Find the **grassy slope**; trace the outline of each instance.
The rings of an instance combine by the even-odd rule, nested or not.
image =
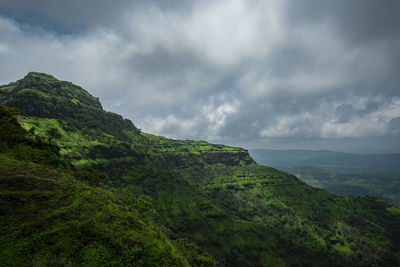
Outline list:
[[[144,214],[122,202],[116,195],[107,190],[96,188],[77,180],[72,176],[45,166],[5,158],[4,155],[0,155],[0,205],[1,211],[0,234],[0,261],[2,266],[43,266],[76,265],[85,266],[102,265],[125,266],[135,264],[147,266],[186,266],[187,262],[160,231],[150,224]]]
[[[88,119],[89,123],[64,115],[50,118],[37,112],[25,111],[19,120],[26,129],[36,126],[36,138],[45,138],[46,129],[57,127],[63,136],[57,141],[63,155],[77,166],[90,166],[107,174],[116,190],[133,193],[137,195],[146,194],[152,196],[154,206],[159,215],[155,220],[171,239],[187,238],[215,256],[221,265],[238,266],[277,266],[287,264],[293,265],[298,264],[319,266],[384,264],[390,266],[399,262],[399,221],[398,207],[369,198],[338,197],[321,190],[309,187],[295,177],[268,167],[257,165],[243,149],[214,145],[199,141],[178,141],[142,133],[130,124],[124,124],[124,120],[90,105],[75,116]],[[40,105],[35,105],[38,94],[33,97],[20,91],[25,86],[32,86],[32,82],[21,81],[7,86],[7,90],[11,92],[7,97],[6,103],[18,106],[18,99],[28,99],[34,110],[41,109]],[[42,91],[42,83],[58,84],[56,79],[46,82],[47,76],[42,80],[42,74],[32,74],[26,80],[34,80],[34,88]],[[113,128],[107,125],[109,115],[114,116]],[[88,118],[84,113],[88,110],[97,110]],[[72,106],[67,97],[59,101]]]

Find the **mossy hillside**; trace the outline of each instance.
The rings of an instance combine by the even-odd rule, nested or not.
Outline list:
[[[41,73],[30,72],[22,79],[1,88],[1,89],[9,93],[2,97],[5,97],[7,102],[14,103],[17,105],[26,104],[25,106],[21,108],[22,113],[33,113],[32,116],[49,117],[61,116],[65,117],[66,113],[61,111],[71,104],[76,105],[80,104],[83,108],[100,110],[102,108],[100,102],[85,90],[69,82],[65,82],[57,80],[53,76]],[[37,102],[45,105],[41,110],[37,109],[36,106]],[[62,103],[63,105],[56,107],[53,102]],[[74,116],[76,114],[69,114],[70,116]],[[33,99],[36,101],[28,101]]]
[[[58,168],[56,167],[68,168],[69,164],[63,161],[59,156],[59,148],[51,144],[43,142],[40,140],[33,140],[29,135],[19,124],[15,117],[21,112],[18,109],[0,105],[0,153],[1,153],[10,158],[14,158],[20,160],[25,160],[48,165]]]
[[[112,146],[116,139],[112,136],[102,131],[94,130],[90,130],[82,131],[78,129],[72,131],[67,127],[64,126],[60,120],[51,118],[27,117],[22,115],[17,117],[18,121],[23,128],[28,131],[32,129],[33,133],[33,138],[45,140],[48,138],[47,133],[51,128],[56,129],[61,134],[60,138],[54,141],[60,149],[60,153],[67,159],[71,160],[75,164],[79,165],[78,161],[88,157],[89,152],[91,148],[105,144]]]
[[[277,238],[266,231],[266,229],[257,224],[239,218],[229,213],[226,209],[215,204],[213,200],[206,197],[203,193],[183,179],[177,173],[165,172],[161,172],[156,175],[143,180],[139,179],[130,181],[130,186],[124,187],[124,190],[131,192],[139,193],[143,192],[151,196],[154,202],[154,207],[159,215],[155,218],[159,225],[163,225],[168,236],[172,239],[186,238],[193,242],[213,255],[219,262],[223,266],[231,266],[237,264],[244,266],[255,266],[261,261],[260,254],[277,260],[281,258],[277,252],[281,249]]]
[[[399,218],[389,214],[385,209],[393,209],[392,205],[369,198],[340,197],[330,194],[323,190],[315,189],[306,185],[293,176],[263,166],[253,166],[246,173],[243,167],[230,174],[226,173],[222,176],[213,180],[204,181],[200,186],[210,199],[213,199],[213,203],[228,210],[232,214],[248,221],[255,222],[265,227],[271,233],[275,231],[280,240],[303,249],[308,248],[315,255],[329,254],[328,258],[335,258],[339,263],[341,258],[350,259],[360,262],[359,257],[365,262],[376,262],[379,258],[388,256],[398,250],[396,239],[399,233],[396,229],[399,225]],[[292,248],[290,253],[296,254],[296,250]],[[388,232],[382,229],[393,229]],[[371,208],[372,203],[377,206]],[[333,257],[334,254],[341,255]],[[343,232],[344,227],[347,231]]]
[[[21,115],[17,117],[19,122],[26,131],[32,130],[35,138],[43,139],[47,139],[47,131],[52,128],[56,128],[61,135],[61,138],[53,141],[61,148],[60,153],[67,159],[77,166],[89,165],[109,173],[113,173],[114,178],[116,173],[112,170],[116,164],[127,165],[125,168],[119,168],[118,176],[122,177],[135,175],[136,171],[145,167],[151,170],[155,168],[170,169],[180,169],[193,170],[216,163],[229,166],[254,164],[254,162],[244,149],[211,144],[203,141],[174,140],[143,133],[138,134],[128,129],[121,129],[120,131],[125,133],[125,138],[118,137],[96,128],[89,128],[83,131],[78,129],[70,129],[62,119],[31,117]],[[139,170],[136,175],[149,175]]]
[[[0,156],[0,205],[1,209],[0,238],[0,261],[3,266],[33,266],[68,265],[91,266],[109,265],[118,266],[140,265],[147,266],[188,266],[186,261],[165,236],[150,223],[144,214],[125,204],[112,193],[106,190],[89,186],[64,173],[39,165],[18,161],[6,159]]]
[[[221,208],[213,204],[206,195],[197,189],[197,181],[202,179],[213,180],[218,183],[217,175],[223,174],[229,178],[234,173],[239,172],[243,181],[247,180],[244,174],[248,174],[247,182],[255,182],[253,173],[259,166],[255,164],[244,150],[217,145],[211,145],[205,142],[172,140],[141,133],[144,138],[140,146],[145,149],[145,159],[139,162],[137,157],[104,158],[105,153],[99,158],[79,162],[84,162],[107,173],[111,176],[119,176],[114,173],[123,174],[123,189],[138,194],[148,194],[154,199],[154,206],[160,215],[158,222],[168,228],[167,232],[172,239],[186,237],[215,255],[225,264],[229,265],[239,262],[245,265],[254,265],[262,259],[239,251],[246,251],[261,254],[270,259],[280,259],[277,252],[271,253],[271,251],[279,251],[279,239],[275,237],[283,230],[276,229],[273,235],[264,233],[266,226],[261,226],[257,223],[240,220],[242,210],[233,216],[233,212],[220,203]],[[259,179],[265,184],[270,182],[266,177],[281,175],[282,173],[264,166],[260,171],[264,175]],[[256,241],[260,235],[263,240],[271,240],[266,244]],[[256,229],[252,235],[247,229]],[[218,158],[211,159],[210,155],[217,155]],[[251,225],[244,229],[243,225]],[[244,170],[243,166],[249,166]],[[175,160],[171,161],[172,155]],[[242,241],[238,243],[237,239]]]
[[[148,142],[147,159],[141,163],[148,167],[139,170],[128,165],[124,165],[124,188],[137,194],[144,193],[153,197],[155,207],[160,215],[159,222],[170,230],[166,231],[172,239],[186,237],[202,247],[207,249],[225,264],[232,264],[231,258],[242,259],[234,261],[246,265],[252,265],[262,260],[258,258],[248,259],[251,251],[259,253],[269,251],[269,257],[276,259],[283,259],[294,264],[305,254],[313,255],[313,261],[330,265],[334,262],[348,262],[362,258],[364,262],[374,262],[396,250],[389,244],[393,238],[383,236],[384,242],[379,241],[382,237],[372,233],[369,238],[364,238],[363,233],[354,226],[348,226],[352,235],[337,235],[339,222],[347,225],[346,219],[358,208],[352,203],[343,203],[324,191],[310,188],[296,178],[271,168],[260,166],[252,163],[235,165],[220,163],[216,160],[214,164],[205,162],[197,152],[204,150],[212,151],[214,148],[205,143],[192,152],[184,144],[195,146],[197,142],[179,141],[160,138],[160,141],[151,146],[153,141]],[[105,166],[104,171],[113,173],[115,169],[110,166],[120,166],[124,162],[113,160],[96,160],[96,167]],[[184,160],[178,164],[165,165],[170,161],[162,157],[165,153],[173,153]],[[292,244],[290,252],[280,246],[282,240],[286,244]],[[268,241],[268,247],[255,241],[261,238]],[[379,243],[382,248],[377,251],[375,243]],[[251,226],[250,228],[243,227],[242,221]],[[303,260],[303,264],[312,264]],[[198,155],[191,158],[191,153]],[[252,235],[250,229],[257,233]],[[241,150],[233,149],[234,153]]]
[[[189,242],[179,245],[179,252],[160,230],[149,221],[148,216],[152,211],[150,198],[142,196],[138,198],[131,193],[117,195],[113,192],[93,186],[107,178],[91,169],[76,168],[67,161],[60,158],[59,151],[53,142],[46,143],[45,138],[33,137],[18,124],[14,117],[19,110],[0,105],[0,120],[2,128],[0,132],[0,215],[0,266],[111,266],[188,266],[188,262],[181,254],[190,255],[190,261],[200,264],[215,263],[211,255],[201,253],[197,246]]]
[[[250,258],[251,252],[260,254],[268,250],[270,257],[294,264],[302,263],[307,265],[314,264],[333,265],[341,263],[347,266],[351,261],[376,262],[397,250],[390,244],[395,240],[390,233],[374,234],[375,227],[366,228],[359,230],[357,225],[348,225],[347,221],[355,210],[364,210],[351,202],[346,202],[344,198],[336,199],[324,191],[310,188],[296,178],[271,168],[260,166],[252,163],[240,165],[223,164],[218,161],[205,164],[201,156],[192,162],[189,151],[179,151],[179,146],[152,147],[153,151],[149,154],[154,160],[157,149],[163,149],[165,153],[174,153],[185,160],[178,165],[167,166],[168,173],[158,171],[164,166],[162,158],[159,168],[156,161],[151,161],[156,171],[153,175],[143,179],[135,173],[124,175],[126,184],[136,185],[128,188],[136,193],[144,192],[153,197],[155,206],[161,216],[160,222],[170,230],[169,235],[174,238],[184,236],[212,253],[226,265],[234,264],[233,259],[245,266],[250,266],[262,261],[259,257]],[[351,230],[352,235],[339,234],[342,223]],[[309,255],[313,262],[301,259],[305,255]],[[256,240],[268,240],[268,245],[262,244]],[[241,222],[246,222],[250,227],[246,228]],[[385,218],[389,220],[398,221],[398,218]],[[372,221],[380,216],[374,215]],[[366,214],[354,214],[361,217]],[[369,232],[368,237],[362,236]],[[170,143],[180,143],[174,140]],[[162,143],[168,143],[166,139]],[[184,181],[178,177],[184,177]]]
[[[399,216],[395,206],[369,198],[338,197],[321,190],[312,188],[301,182],[295,177],[272,168],[256,165],[244,149],[209,144],[205,142],[174,140],[136,132],[124,127],[116,129],[120,134],[116,136],[102,128],[90,127],[79,129],[68,126],[72,124],[61,118],[37,118],[27,116],[18,118],[28,128],[37,123],[44,140],[48,128],[59,127],[61,138],[53,141],[59,145],[65,158],[70,158],[74,165],[88,165],[108,175],[112,182],[114,190],[133,193],[137,195],[145,194],[152,197],[154,207],[158,214],[154,219],[172,240],[186,239],[215,256],[221,266],[277,266],[281,265],[326,266],[380,265],[385,266],[395,266],[399,261]]]

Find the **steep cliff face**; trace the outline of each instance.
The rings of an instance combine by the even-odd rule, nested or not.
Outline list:
[[[0,88],[10,93],[0,97],[0,101],[9,105],[22,108],[22,116],[17,117],[20,124],[32,133],[32,139],[46,140],[50,129],[56,129],[60,134],[52,143],[59,147],[61,156],[77,168],[92,168],[107,176],[107,188],[115,192],[150,196],[157,215],[152,219],[175,244],[184,244],[186,239],[200,247],[189,251],[186,245],[183,254],[196,250],[208,252],[216,258],[221,266],[269,266],[302,265],[311,266],[394,265],[400,262],[399,244],[400,214],[398,207],[370,198],[354,198],[334,195],[308,186],[293,176],[269,167],[256,164],[245,149],[216,145],[201,141],[175,140],[140,132],[133,124],[118,115],[104,111],[98,101],[78,86],[59,81],[48,75],[30,72],[24,79]],[[189,263],[201,266],[201,257],[194,260],[190,257]],[[216,263],[206,254],[201,254],[209,264]]]
[[[192,141],[188,140],[184,141],[167,139],[167,138],[158,137],[147,134],[142,134],[146,139],[151,154],[156,157],[163,157],[165,161],[166,167],[175,168],[181,168],[197,166],[203,166],[211,164],[221,164],[229,166],[234,166],[255,164],[255,162],[249,155],[248,151],[242,148],[231,147],[222,145],[211,144],[204,141]]]

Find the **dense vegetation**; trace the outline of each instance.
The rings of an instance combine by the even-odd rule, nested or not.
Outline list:
[[[169,240],[149,221],[148,214],[152,212],[150,200],[144,197],[136,198],[130,195],[118,195],[94,185],[100,182],[107,183],[106,178],[97,172],[88,168],[76,168],[58,155],[59,148],[41,139],[33,139],[28,132],[21,128],[13,116],[19,113],[17,109],[0,105],[1,138],[0,149],[0,266],[66,266],[75,265],[86,266],[103,265],[124,266],[135,264],[151,266],[162,266],[167,265],[188,266],[187,260],[176,250]]]
[[[173,140],[140,132],[132,123],[115,114],[103,111],[99,102],[80,87],[60,81],[49,75],[30,72],[25,78],[0,88],[9,93],[0,96],[5,112],[2,131],[0,162],[1,174],[0,230],[1,262],[12,263],[15,257],[17,265],[102,265],[105,261],[110,265],[134,265],[251,266],[395,266],[400,264],[400,210],[397,206],[369,197],[357,198],[333,195],[323,190],[310,187],[292,175],[256,163],[244,149],[210,144],[203,141]],[[20,136],[14,140],[2,137],[7,136]],[[21,108],[21,116],[16,110],[9,107]],[[17,133],[9,134],[8,129],[14,129]],[[9,128],[6,124],[12,123],[14,128]]]

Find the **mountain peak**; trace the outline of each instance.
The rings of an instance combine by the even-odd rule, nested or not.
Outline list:
[[[110,122],[110,128],[107,132],[126,127],[129,129],[137,129],[130,120],[125,120],[119,115],[104,111],[98,98],[94,97],[87,91],[79,86],[67,81],[61,81],[49,74],[36,72],[29,72],[25,77],[15,82],[4,86],[0,86],[0,88],[5,88],[8,93],[0,96],[0,103],[21,109],[21,115],[45,118],[51,118],[72,120],[92,124],[102,129],[105,122]]]
[[[9,94],[3,97],[7,105],[21,108],[22,114],[31,116],[44,117],[64,117],[64,115],[71,115],[59,110],[69,106],[69,109],[76,111],[82,107],[93,110],[102,110],[102,107],[98,99],[89,94],[85,89],[66,81],[60,81],[53,76],[48,74],[36,72],[29,72],[25,77],[14,83],[8,84],[8,90]]]
[[[31,71],[23,78],[23,80],[30,79],[49,79],[53,80],[58,81],[55,77],[49,74],[39,72],[35,72]]]
[[[27,74],[21,79],[16,82],[16,88],[14,88],[14,90],[16,89],[18,92],[18,90],[28,88],[37,86],[36,87],[36,89],[43,89],[43,85],[47,85],[46,87],[52,86],[56,84],[62,82],[53,76],[45,73],[35,72],[30,72]]]

